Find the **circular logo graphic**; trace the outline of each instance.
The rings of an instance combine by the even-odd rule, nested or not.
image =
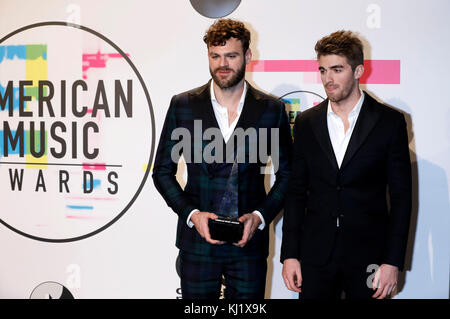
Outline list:
[[[221,18],[226,16],[232,13],[240,4],[241,0],[190,0],[191,4],[196,11],[202,15],[209,18]]]
[[[142,77],[131,60],[132,56],[103,35],[84,26],[63,22],[44,22],[23,27],[0,39],[0,171],[2,206],[0,213],[0,222],[15,232],[32,239],[49,242],[67,242],[79,240],[92,236],[106,229],[123,216],[135,201],[144,186],[150,170],[154,151],[155,137],[154,115],[149,94]]]
[[[292,91],[285,94],[280,97],[280,98],[285,104],[292,130],[295,120],[296,116],[301,112],[305,110],[322,102],[325,98],[318,94],[310,91],[300,90],[295,90],[297,91]]]
[[[37,286],[32,292],[29,299],[74,299],[74,297],[68,289],[62,285],[56,282],[44,282]]]

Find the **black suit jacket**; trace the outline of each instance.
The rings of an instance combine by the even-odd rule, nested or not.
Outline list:
[[[258,91],[247,83],[247,91],[244,105],[235,130],[254,128],[257,134],[256,141],[249,138],[245,140],[245,150],[246,158],[238,164],[239,188],[239,215],[259,211],[265,220],[266,226],[262,231],[257,230],[250,242],[243,248],[230,245],[211,245],[200,236],[195,228],[189,228],[186,222],[189,214],[194,208],[203,211],[219,213],[215,210],[220,193],[225,189],[232,163],[207,163],[201,154],[212,140],[205,139],[199,144],[193,140],[196,134],[203,135],[208,128],[219,128],[214,114],[210,96],[210,81],[204,86],[176,95],[172,98],[162,131],[155,159],[152,176],[155,186],[167,203],[179,217],[178,221],[176,246],[180,249],[188,252],[206,256],[268,256],[268,237],[269,224],[282,209],[289,179],[292,142],[288,120],[284,105],[280,100]],[[279,167],[276,173],[276,181],[267,195],[264,183],[265,176],[260,169],[266,166],[266,160],[258,156],[256,163],[249,158],[250,148],[261,147],[265,142],[269,154],[271,149],[271,128],[277,128],[279,132]],[[179,141],[171,137],[174,130],[180,128],[190,133],[192,140],[190,152],[185,150],[184,156],[192,158],[187,160],[187,182],[183,190],[176,180],[177,164],[171,157],[172,150]],[[201,130],[194,133],[196,119],[201,123]],[[263,140],[258,129],[266,129],[267,135]],[[224,143],[221,135],[220,140]]]
[[[403,268],[411,209],[411,170],[406,123],[401,113],[385,105],[379,103],[365,92],[365,98],[340,169],[334,154],[327,127],[327,113],[328,99],[316,106],[298,115],[295,122],[294,133],[293,171],[285,207],[283,226],[283,234],[281,260],[288,258],[297,258],[303,263],[320,266],[327,263],[333,248],[337,227],[337,217],[340,217],[340,228],[345,249],[345,258],[350,263],[363,265],[388,263]]]

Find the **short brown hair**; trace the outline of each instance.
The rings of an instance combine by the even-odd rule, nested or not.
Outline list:
[[[364,64],[363,45],[360,39],[353,33],[350,31],[341,30],[324,37],[317,42],[315,46],[315,50],[317,54],[317,59],[324,55],[332,55],[332,54],[346,57],[348,62],[354,71],[358,65]]]
[[[250,44],[250,32],[241,21],[234,20],[228,19],[219,19],[212,25],[209,28],[204,35],[203,40],[207,45],[208,47],[211,46],[225,45],[226,41],[233,37],[241,41],[243,49],[244,54],[245,54]]]

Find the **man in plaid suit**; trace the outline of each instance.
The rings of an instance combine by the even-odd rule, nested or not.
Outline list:
[[[212,78],[206,85],[174,96],[171,101],[159,142],[153,170],[154,184],[167,203],[179,217],[178,221],[176,245],[179,249],[182,298],[194,298],[219,299],[222,281],[225,285],[225,299],[264,298],[269,238],[269,225],[282,208],[290,171],[290,155],[292,142],[288,120],[283,103],[279,100],[255,89],[244,79],[246,65],[251,61],[250,34],[242,22],[226,19],[219,19],[207,31],[203,39],[207,45],[210,71]],[[217,219],[217,203],[224,193],[233,163],[229,158],[237,159],[238,167],[238,205],[239,221],[245,224],[242,239],[233,244],[211,239],[208,224],[209,219]],[[265,178],[264,171],[267,161],[264,151],[271,156],[276,180],[269,193],[265,191]],[[177,163],[181,154],[185,158],[187,169],[187,182],[183,190],[176,179]],[[210,132],[218,132],[214,141],[215,149],[211,153],[211,143],[215,135]],[[244,138],[237,137],[244,132]],[[185,147],[179,148],[181,141]],[[258,154],[258,159],[251,155]]]

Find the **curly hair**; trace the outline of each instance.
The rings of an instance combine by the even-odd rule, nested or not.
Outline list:
[[[317,59],[324,55],[331,55],[333,54],[346,57],[348,62],[354,71],[357,66],[364,63],[363,45],[360,39],[353,33],[349,31],[340,30],[322,38],[318,41],[315,46],[315,50],[317,54]]]
[[[241,21],[234,20],[230,19],[219,19],[212,25],[209,28],[204,35],[203,40],[207,45],[208,47],[213,46],[225,45],[226,41],[233,37],[241,41],[244,54],[249,47],[251,37],[250,32]]]

